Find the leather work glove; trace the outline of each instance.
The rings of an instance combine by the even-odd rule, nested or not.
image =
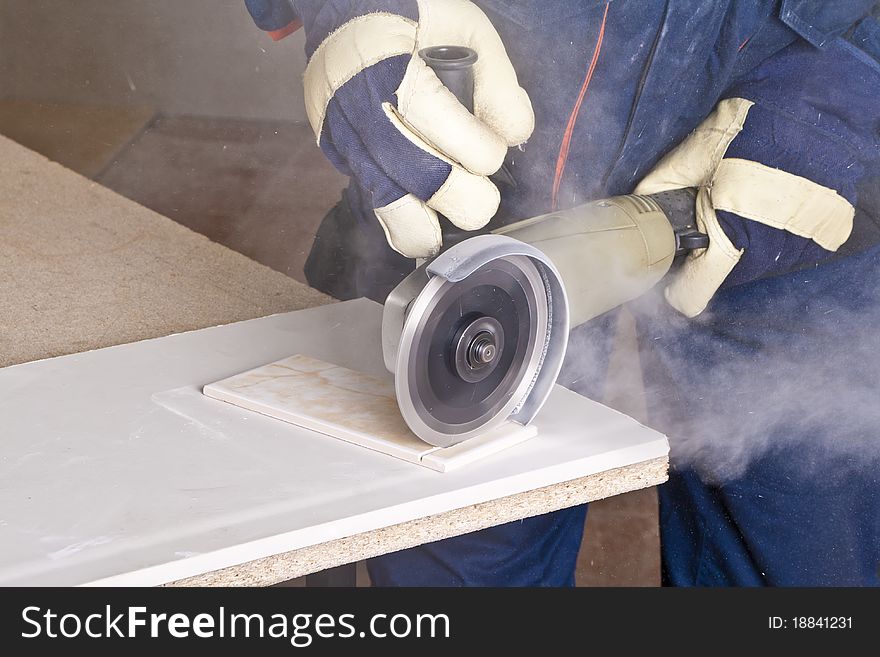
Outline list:
[[[696,217],[699,230],[709,236],[709,247],[691,252],[664,292],[668,303],[690,318],[700,314],[720,287],[791,271],[820,262],[838,251],[853,231],[855,208],[849,200],[833,189],[779,167],[760,163],[759,158],[770,158],[792,169],[813,152],[807,145],[802,149],[783,148],[788,130],[819,143],[822,135],[807,131],[804,125],[782,115],[773,107],[737,97],[721,100],[714,111],[678,146],[665,156],[634,190],[638,194],[649,194],[686,187],[698,187]],[[813,146],[815,153],[810,163],[818,172],[823,168],[816,164],[828,150]],[[825,169],[837,169],[830,163]]]
[[[374,211],[392,248],[410,258],[434,256],[441,246],[440,212],[461,230],[475,230],[485,225],[497,211],[501,194],[488,177],[501,167],[508,147],[524,143],[534,128],[534,115],[528,95],[521,87],[498,34],[480,9],[467,0],[298,0],[293,6],[306,27],[308,64],[304,77],[306,111],[318,143],[335,167],[371,193]],[[474,67],[474,112],[464,107],[417,54],[422,48],[439,45],[465,46],[477,51],[478,59]]]

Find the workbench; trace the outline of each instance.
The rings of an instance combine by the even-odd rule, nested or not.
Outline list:
[[[366,300],[338,303],[278,273],[261,266],[91,182],[6,139],[0,138],[0,368],[0,475],[0,584],[262,585],[275,583],[373,556],[661,483],[666,479],[668,447],[664,438],[623,415],[558,388],[538,419],[539,437],[458,472],[440,474],[200,396],[198,386],[299,351],[376,375],[383,373],[377,335],[382,307]],[[557,420],[574,407],[591,430],[591,440],[577,441]]]

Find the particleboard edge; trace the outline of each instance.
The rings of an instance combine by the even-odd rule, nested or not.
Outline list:
[[[661,484],[668,479],[668,457],[661,457],[576,479],[415,520],[263,558],[169,583],[164,586],[268,586],[330,568],[506,523]]]

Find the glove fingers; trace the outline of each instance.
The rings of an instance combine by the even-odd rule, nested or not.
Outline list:
[[[516,74],[499,35],[485,14],[474,4],[460,0],[447,0],[441,3],[420,3],[420,23],[419,38],[421,46],[453,44],[465,45],[477,51],[478,59],[474,67],[474,112],[479,119],[510,146],[521,144],[528,139],[534,128],[534,113],[527,93],[519,85]]]
[[[496,213],[500,202],[500,194],[497,188],[488,178],[476,175],[458,166],[453,166],[449,179],[426,204],[442,214],[457,227],[466,231],[472,231],[484,227]]]
[[[481,175],[488,175],[498,170],[503,162],[508,146],[506,138],[469,111],[442,83],[430,67],[419,57],[413,57],[410,61],[400,86],[397,91],[397,109],[400,117],[411,129],[436,149],[471,171]]]
[[[338,147],[346,150],[351,161],[363,156],[372,159],[396,185],[424,201],[430,198],[448,178],[451,170],[451,163],[439,157],[437,152],[413,142],[400,129],[398,124],[389,120],[386,111],[384,116],[382,96],[376,98],[375,106],[371,103],[366,118],[363,99],[376,90],[376,85],[368,70],[363,78],[350,81],[343,91],[328,106],[328,123],[332,125],[339,121],[345,128],[344,135],[334,131],[334,141]],[[369,123],[369,129],[356,130],[354,126],[362,126]],[[389,92],[385,105],[393,96],[393,92]],[[380,206],[397,199],[386,199]]]
[[[424,196],[418,193],[405,180],[397,179],[400,184],[416,194],[430,207],[444,215],[449,221],[462,230],[475,230],[484,226],[497,211],[500,201],[500,194],[497,188],[487,177],[478,175],[447,159],[445,155],[437,151],[402,122],[391,105],[386,103],[383,108],[388,119],[408,146],[401,146],[401,151],[408,152],[416,151],[424,153],[445,164],[448,169],[448,174],[439,187],[429,196]]]
[[[439,251],[442,241],[441,230],[436,212],[430,208],[419,199],[411,194],[407,194],[396,201],[383,207],[375,208],[374,212],[385,233],[387,239],[392,248],[406,257],[415,258],[424,258],[436,255]]]
[[[373,121],[373,130],[356,133],[350,124],[363,112],[356,93],[340,95],[328,108],[328,123],[346,126],[346,134],[333,133],[335,144],[347,143],[349,166],[355,166],[358,160],[365,159],[375,164],[396,187],[405,190],[448,218],[454,225],[464,230],[475,230],[485,225],[497,211],[501,199],[498,190],[488,178],[474,174],[454,162],[410,129],[400,118],[391,104],[387,102],[382,105],[387,122]],[[382,193],[381,202],[377,201],[376,208],[398,199],[399,195],[390,198]],[[377,195],[378,190],[369,187]]]
[[[527,93],[519,84],[514,70],[499,36],[483,16],[486,25],[476,26],[480,33],[479,38],[471,45],[478,53],[479,57],[474,68],[474,102],[475,114],[486,124],[505,139],[508,146],[514,146],[524,143],[532,134],[535,122],[534,114],[531,102]]]
[[[324,126],[327,139],[338,145],[343,145],[337,152],[359,185],[370,192],[375,213],[391,247],[406,257],[416,258],[433,256],[439,251],[442,241],[442,234],[436,213],[419,199],[410,193],[391,178],[356,132],[337,103],[331,103],[328,107],[328,120]]]

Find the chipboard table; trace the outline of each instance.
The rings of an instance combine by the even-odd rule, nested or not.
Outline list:
[[[302,285],[211,242],[11,142],[0,137],[0,367],[0,431],[0,584],[241,585],[271,584],[389,552],[661,483],[667,478],[668,444],[663,436],[614,411],[558,387],[536,420],[538,437],[458,470],[442,474],[202,396],[200,386],[298,352],[379,376],[390,376],[382,367],[379,334],[381,306],[366,300],[336,303]]]

